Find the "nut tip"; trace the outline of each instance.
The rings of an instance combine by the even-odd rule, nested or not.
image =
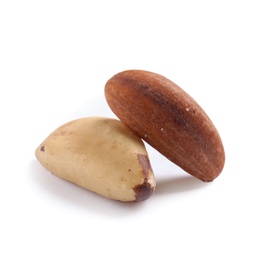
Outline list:
[[[146,178],[143,183],[134,187],[133,189],[135,192],[136,197],[135,202],[139,202],[143,201],[147,199],[154,193],[155,187],[150,184]]]

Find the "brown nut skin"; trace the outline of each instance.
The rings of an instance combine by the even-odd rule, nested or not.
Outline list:
[[[113,112],[117,115],[119,119],[135,132],[139,136],[166,157],[187,172],[201,180],[207,182],[213,181],[221,172],[224,166],[225,156],[223,145],[219,134],[212,122],[204,111],[195,100],[177,85],[165,77],[155,73],[141,70],[127,70],[117,74],[107,81],[105,88],[105,95],[108,103]]]

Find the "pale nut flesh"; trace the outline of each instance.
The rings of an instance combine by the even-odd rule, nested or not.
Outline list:
[[[139,70],[129,70],[118,73],[108,80],[105,86],[105,94],[107,102],[112,110],[118,117],[123,122],[139,136],[166,157],[187,172],[201,180],[206,182],[214,180],[221,172],[224,166],[225,156],[223,145],[219,133],[206,113],[193,98],[177,85],[168,79],[161,75],[147,71]]]
[[[75,120],[67,123],[58,128],[43,141],[36,150],[35,154],[40,163],[49,171],[58,176],[107,198],[124,202],[141,201],[148,199],[153,194],[156,185],[153,173],[145,147],[142,141],[136,134],[120,121],[115,119],[100,117],[89,117]]]

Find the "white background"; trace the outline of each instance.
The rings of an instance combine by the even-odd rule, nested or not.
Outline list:
[[[260,259],[260,240],[259,133],[260,39],[260,9],[258,1],[249,0],[239,1],[163,1],[113,1],[56,1],[23,1],[1,0],[0,5],[0,114],[1,118],[0,143],[1,170],[0,175],[0,259],[213,259]],[[147,146],[157,182],[157,190],[149,200],[138,204],[126,204],[109,200],[62,180],[47,172],[35,159],[34,152],[37,146],[54,130],[63,123],[76,118],[95,115],[115,117],[106,104],[103,92],[106,81],[115,74],[126,69],[144,69],[164,75],[179,85],[201,105],[213,121],[222,138],[226,153],[226,164],[222,173],[213,183],[204,183],[187,174]]]

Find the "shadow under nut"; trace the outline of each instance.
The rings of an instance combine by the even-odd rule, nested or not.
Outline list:
[[[177,85],[168,79],[158,74],[146,71],[138,70],[128,70],[117,74],[108,80],[105,86],[105,94],[107,102],[111,109],[118,117],[123,122],[148,143],[166,157],[187,172],[201,180],[206,182],[214,180],[221,172],[224,166],[225,156],[223,145],[221,139],[217,130],[208,116],[195,100]]]

